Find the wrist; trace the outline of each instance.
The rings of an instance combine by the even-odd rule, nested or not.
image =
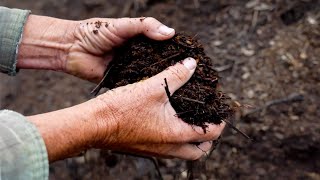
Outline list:
[[[111,149],[115,147],[112,146],[113,142],[119,140],[114,138],[120,131],[119,126],[119,120],[121,120],[122,116],[119,110],[117,105],[118,103],[114,103],[114,97],[107,92],[91,100],[86,102],[86,106],[90,107],[89,116],[96,126],[92,129],[96,129],[93,133],[93,137],[90,142],[92,148],[107,148]]]
[[[92,147],[93,140],[95,137],[95,133],[96,129],[91,117],[92,111],[85,103],[79,105],[64,109],[39,115],[29,116],[28,119],[36,126],[45,142],[48,154],[49,160],[51,162],[62,159],[79,155],[84,151]]]
[[[19,46],[17,67],[24,69],[43,69],[59,71],[65,71],[65,63],[68,52],[74,41],[73,32],[76,25],[75,21],[64,20],[48,17],[42,16],[30,15],[27,20],[24,29],[21,42]]]

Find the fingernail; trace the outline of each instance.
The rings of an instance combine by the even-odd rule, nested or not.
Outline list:
[[[173,31],[174,33],[174,29],[172,28],[170,28],[164,25],[161,25],[158,30],[159,30],[159,34],[160,33],[167,36],[171,34]]]
[[[190,58],[187,58],[182,62],[186,68],[190,70],[194,70],[196,68],[197,64],[195,60],[195,59],[188,57]]]

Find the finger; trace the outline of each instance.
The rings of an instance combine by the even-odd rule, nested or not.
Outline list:
[[[177,158],[188,160],[195,160],[199,159],[204,155],[206,155],[208,151],[210,151],[212,144],[211,142],[204,142],[198,145],[188,144],[186,144],[182,145],[182,146],[175,151],[174,151],[168,154]]]
[[[124,39],[128,39],[139,34],[143,34],[152,39],[157,40],[165,40],[171,38],[175,34],[175,30],[166,26],[154,18],[150,17],[142,17],[140,18],[125,18],[115,19],[114,18],[112,27],[114,27],[114,34]]]
[[[196,126],[191,127],[191,130],[189,127],[189,133],[187,137],[189,136],[190,138],[189,142],[202,142],[215,140],[219,138],[225,127],[225,122],[223,122],[217,125],[213,124],[206,124],[207,126],[205,133],[202,127]]]
[[[164,91],[163,86],[167,86],[171,94],[172,94],[189,80],[193,74],[196,68],[196,61],[192,58],[186,58],[182,63],[178,63],[173,66],[171,66],[165,70],[147,80],[146,81],[151,84],[148,85],[156,92],[160,92],[164,94],[165,95]]]
[[[195,160],[200,158],[208,152],[212,147],[212,143],[210,142],[204,142],[198,145],[188,144],[190,143],[182,144],[139,144],[120,150],[123,152],[128,152],[136,154],[144,155],[149,156],[154,156],[164,158],[178,158],[188,160]]]

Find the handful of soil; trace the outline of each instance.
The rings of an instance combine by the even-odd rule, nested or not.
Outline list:
[[[210,58],[205,55],[203,47],[198,41],[191,37],[180,33],[168,40],[160,41],[151,40],[144,36],[138,36],[132,39],[120,48],[116,50],[113,61],[109,66],[103,79],[96,89],[96,93],[103,87],[111,89],[140,81],[153,76],[173,65],[188,57],[194,58],[198,63],[194,74],[186,84],[175,92],[169,99],[171,104],[177,113],[177,116],[190,125],[201,126],[206,133],[206,123],[220,124],[224,120],[230,117],[235,112],[226,102],[227,96],[217,89],[219,78],[218,74],[212,67],[212,62]],[[170,96],[170,86],[164,78],[163,84],[166,84],[163,90]]]

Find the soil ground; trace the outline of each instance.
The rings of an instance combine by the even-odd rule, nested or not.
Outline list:
[[[33,10],[33,14],[39,14],[74,20],[95,17],[152,16],[180,31],[185,31],[195,34],[205,46],[206,52],[213,61],[215,68],[221,73],[223,90],[233,99],[261,110],[252,114],[252,109],[243,108],[234,119],[236,126],[253,138],[254,142],[250,142],[230,129],[226,131],[219,146],[212,155],[198,175],[198,179],[308,179],[315,180],[320,179],[320,111],[319,107],[320,103],[320,0],[253,0],[249,1],[241,0],[174,0],[158,1],[136,0],[132,1],[82,0],[36,0],[32,1],[12,0],[0,0],[0,5]],[[41,113],[75,105],[91,98],[90,93],[95,85],[58,72],[23,70],[15,77],[0,76],[0,108],[12,109],[27,115]],[[74,158],[54,163],[50,167],[50,179],[155,179],[155,170],[150,161],[143,159],[118,155],[114,157],[98,150],[92,150],[84,157]],[[160,169],[165,179],[186,179],[185,162],[180,160],[160,160]],[[299,95],[300,101],[290,101],[290,97]]]

